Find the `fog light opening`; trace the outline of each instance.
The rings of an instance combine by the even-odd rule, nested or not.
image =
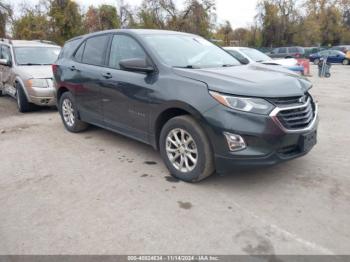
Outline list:
[[[243,138],[239,135],[226,132],[224,132],[224,134],[226,138],[228,145],[230,151],[232,152],[245,149],[246,148],[246,144]]]

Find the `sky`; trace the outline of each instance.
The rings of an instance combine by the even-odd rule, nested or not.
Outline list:
[[[257,0],[216,0],[217,6],[216,14],[217,12],[218,23],[222,23],[226,20],[230,21],[233,28],[242,27],[246,27],[253,23],[253,20],[256,13],[256,6]],[[101,4],[107,4],[116,5],[117,0],[74,0],[81,5],[83,9],[87,9],[88,5],[93,5],[97,6]],[[143,0],[124,0],[124,3],[128,3],[132,6],[136,6],[140,4]],[[25,0],[8,0],[13,4],[18,5]],[[174,0],[174,1],[180,9],[183,2],[183,0]],[[38,0],[26,0],[25,2],[34,4],[38,2]]]

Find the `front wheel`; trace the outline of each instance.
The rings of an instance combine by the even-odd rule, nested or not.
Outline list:
[[[18,82],[16,85],[16,96],[18,111],[22,113],[33,111],[35,107],[34,104],[33,104],[29,102],[25,93],[22,87]]]
[[[342,63],[344,65],[349,65],[349,60],[348,59],[344,59]]]
[[[61,96],[59,106],[59,111],[63,122],[67,130],[71,132],[76,133],[84,131],[88,126],[88,124],[78,119],[78,113],[77,109],[73,95],[69,92],[66,92]]]
[[[213,153],[207,136],[200,125],[191,116],[180,116],[171,119],[166,123],[161,132],[160,139],[160,153],[168,169],[173,176],[181,180],[188,182],[197,182],[202,180],[213,174],[215,169]]]

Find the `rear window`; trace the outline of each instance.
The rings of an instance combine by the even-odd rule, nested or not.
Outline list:
[[[85,48],[82,61],[84,63],[94,65],[104,65],[105,61],[105,53],[109,38],[109,35],[102,35],[100,36],[92,37],[87,40],[85,44]]]
[[[80,40],[82,39],[76,39],[74,40],[73,40],[66,42],[59,56],[59,58],[67,58],[71,56],[74,52],[80,43]]]

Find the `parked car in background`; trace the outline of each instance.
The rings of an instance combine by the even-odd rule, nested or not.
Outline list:
[[[305,50],[304,57],[307,58],[312,54],[317,53],[324,50],[328,49],[329,48],[319,47],[304,47],[304,52]]]
[[[55,90],[53,84],[53,77],[51,65],[57,58],[61,49],[59,46],[38,41],[10,40],[2,40],[0,43],[0,95],[9,95],[17,100],[18,110],[21,112],[27,112],[33,109],[34,105],[43,106],[52,106],[56,105],[55,96]]]
[[[99,32],[75,38],[67,42],[53,68],[59,111],[65,128],[71,132],[80,132],[86,129],[88,123],[102,127],[151,145],[159,150],[164,161],[171,174],[177,178],[190,182],[197,182],[215,173],[227,173],[239,166],[261,166],[271,165],[305,155],[312,149],[316,142],[318,120],[317,113],[317,106],[309,92],[313,84],[305,79],[282,68],[255,64],[242,66],[238,61],[222,49],[201,37],[191,34],[160,30],[127,30],[123,29]]]
[[[336,50],[340,51],[344,53],[348,53],[346,52],[350,51],[350,45],[338,45],[340,46],[335,46],[330,49],[332,50]]]
[[[312,63],[317,64],[319,63],[321,58],[327,57],[327,61],[330,63],[340,63],[344,65],[349,65],[350,63],[350,61],[343,52],[336,50],[325,50],[314,54],[311,54],[309,57],[310,62],[314,62]]]
[[[268,54],[271,58],[300,58],[304,57],[305,51],[303,47],[293,46],[295,47],[283,47],[275,48],[272,52]]]
[[[297,60],[293,58],[285,59],[278,59],[274,60],[270,57],[256,49],[245,47],[224,47],[224,49],[243,64],[256,63],[261,63],[267,65],[274,65],[283,66],[283,67],[295,72],[302,74],[304,73],[304,67],[299,65]]]

